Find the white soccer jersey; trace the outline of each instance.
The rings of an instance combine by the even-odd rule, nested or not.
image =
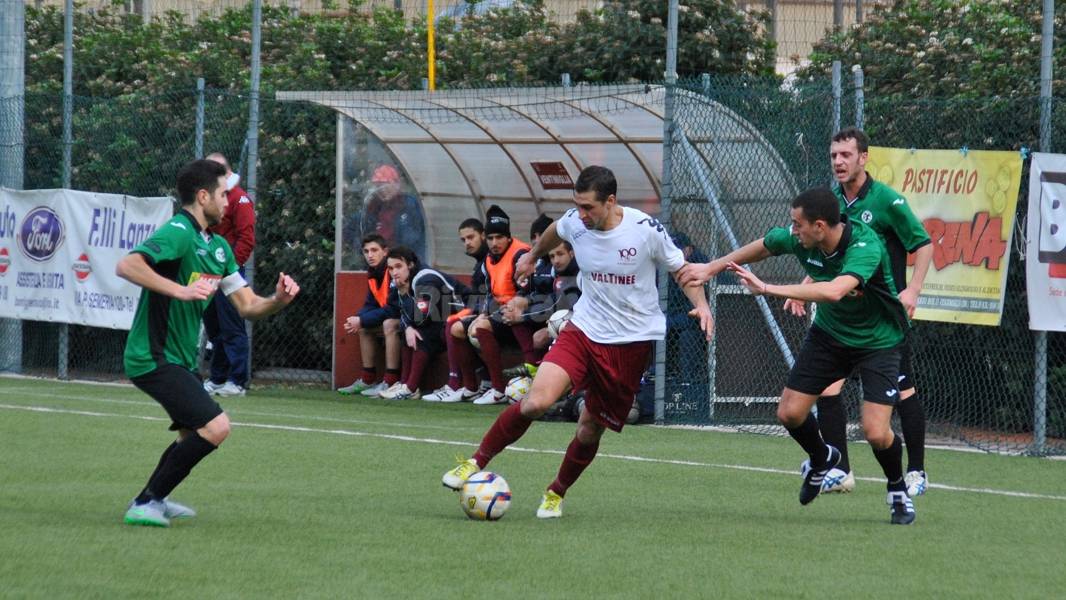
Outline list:
[[[608,344],[620,344],[638,341],[663,339],[666,328],[665,317],[659,307],[659,293],[657,287],[657,265],[663,265],[672,273],[684,265],[684,255],[674,244],[664,228],[658,221],[639,210],[623,207],[622,223],[608,231],[588,230],[583,224],[576,209],[569,210],[556,224],[557,234],[572,245],[580,270],[581,297],[575,305],[572,320],[593,342]]]

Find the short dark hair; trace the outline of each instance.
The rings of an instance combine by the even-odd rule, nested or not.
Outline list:
[[[227,172],[225,167],[221,164],[212,160],[200,159],[186,164],[178,173],[176,180],[179,199],[183,207],[193,203],[199,190],[205,190],[212,195],[221,184],[218,179],[226,176]]]
[[[869,138],[862,130],[854,127],[848,127],[837,132],[832,138],[832,142],[841,142],[853,139],[856,141],[857,148],[860,153],[864,153],[868,152],[869,144]]]
[[[401,259],[413,267],[419,267],[421,264],[420,260],[414,250],[408,247],[400,245],[390,249],[385,260],[392,259]]]
[[[382,249],[388,249],[389,246],[384,237],[377,233],[370,233],[362,238],[360,248],[365,247],[367,244],[374,243],[378,244]]]
[[[840,202],[833,192],[827,187],[817,187],[806,190],[795,197],[791,204],[792,208],[801,208],[804,218],[813,223],[818,220],[823,220],[830,226],[834,226],[841,222]]]
[[[465,228],[469,228],[474,229],[478,233],[484,233],[484,225],[479,219],[475,218],[468,218],[461,223],[458,228],[460,230]]]
[[[581,193],[593,190],[596,194],[596,199],[601,202],[605,202],[608,197],[617,193],[617,183],[614,175],[612,171],[606,167],[593,165],[587,167],[581,171],[574,188],[576,193]]]

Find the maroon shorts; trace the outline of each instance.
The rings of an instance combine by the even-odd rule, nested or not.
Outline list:
[[[640,382],[651,355],[654,342],[644,341],[621,344],[602,344],[592,341],[573,323],[568,323],[544,358],[544,362],[550,362],[562,368],[570,377],[574,390],[585,390],[585,407],[591,416],[604,426],[617,432],[622,430],[640,386]]]

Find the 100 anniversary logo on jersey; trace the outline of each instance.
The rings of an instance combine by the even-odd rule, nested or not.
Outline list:
[[[37,262],[43,262],[52,258],[64,241],[64,226],[58,215],[49,207],[39,206],[30,211],[24,219],[17,234],[19,248],[26,257]]]

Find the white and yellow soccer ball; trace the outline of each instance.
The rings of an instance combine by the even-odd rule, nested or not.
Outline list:
[[[552,340],[557,339],[560,332],[564,326],[570,319],[572,315],[572,311],[568,309],[562,309],[554,312],[549,318],[547,324],[548,333]]]
[[[529,395],[532,385],[532,378],[525,376],[519,376],[511,379],[508,383],[505,389],[505,397],[509,404],[521,403]]]
[[[506,512],[511,502],[511,492],[508,484],[504,478],[495,473],[487,471],[480,471],[470,476],[465,482],[460,492],[460,503],[463,510],[470,519],[492,521],[500,519]]]

